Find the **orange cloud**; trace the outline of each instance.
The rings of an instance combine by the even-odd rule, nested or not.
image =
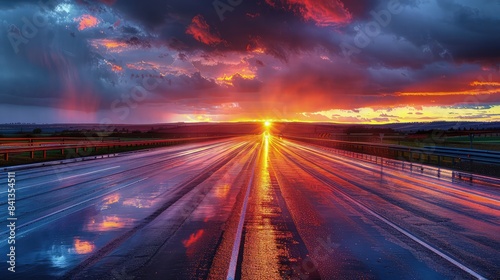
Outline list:
[[[478,95],[493,94],[500,93],[500,89],[494,89],[490,90],[467,90],[463,91],[443,92],[438,92],[440,91],[432,92],[400,92],[396,94],[399,96],[444,96],[465,95]]]
[[[98,25],[100,21],[95,17],[91,15],[87,14],[85,14],[78,18],[75,18],[75,21],[79,22],[78,30],[81,31],[85,29],[91,28],[96,26]]]
[[[112,52],[121,52],[126,48],[128,47],[127,43],[111,39],[93,39],[95,40],[91,40],[91,45],[96,48],[103,47]]]
[[[123,71],[123,67],[120,66],[112,63],[106,60],[104,60],[105,63],[110,66],[112,71],[117,73],[118,72],[119,72]]]
[[[328,121],[332,121],[340,123],[376,123],[380,124],[384,123],[407,122],[456,121],[466,119],[470,121],[496,121],[500,119],[500,106],[491,106],[409,106],[389,107],[385,108],[381,107],[376,108],[366,107],[349,110],[344,110],[334,109],[325,111],[310,113],[302,113],[302,115],[314,121],[320,120],[320,117],[324,117]]]
[[[500,82],[485,82],[475,81],[470,84],[472,86],[500,86]]]
[[[198,15],[193,18],[191,23],[186,30],[186,34],[192,35],[194,39],[203,43],[207,45],[216,45],[224,41],[217,35],[210,32],[210,27],[205,20],[201,15]]]
[[[298,5],[298,10],[304,19],[314,21],[319,26],[336,26],[336,25],[349,23],[352,19],[352,14],[346,9],[341,1],[337,0],[285,0],[291,5]]]
[[[253,73],[245,73],[245,71],[243,68],[242,74],[238,73],[228,76],[225,73],[223,76],[219,77],[216,78],[217,83],[222,84],[233,86],[233,82],[235,78],[240,78],[248,80],[252,80],[255,78],[255,74]]]
[[[120,72],[124,69],[122,67],[117,65],[113,65],[112,67],[112,71],[116,72]]]

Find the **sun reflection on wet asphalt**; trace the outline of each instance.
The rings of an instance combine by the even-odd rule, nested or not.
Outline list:
[[[227,268],[228,244],[233,244],[235,230],[243,199],[256,161],[244,225],[238,265],[239,275],[244,279],[274,279],[291,278],[292,274],[314,268],[313,277],[328,277],[350,272],[351,276],[373,278],[393,275],[404,270],[411,276],[449,276],[457,272],[434,260],[435,256],[374,223],[373,218],[339,195],[338,188],[403,227],[425,237],[432,237],[435,243],[449,246],[480,270],[489,266],[498,254],[495,244],[500,244],[500,240],[490,233],[495,231],[499,203],[497,191],[478,187],[458,185],[450,181],[418,176],[386,167],[381,172],[379,165],[331,155],[320,149],[291,142],[265,131],[259,135],[225,142],[214,151],[202,153],[193,159],[188,154],[170,165],[158,165],[154,175],[148,174],[147,180],[120,190],[113,189],[137,181],[144,173],[133,171],[102,177],[94,186],[78,176],[73,183],[79,187],[71,188],[61,181],[51,186],[38,186],[33,200],[38,202],[50,197],[61,201],[61,205],[32,203],[29,199],[20,200],[19,205],[26,220],[42,217],[21,230],[17,254],[22,257],[23,266],[19,265],[20,275],[30,278],[47,279],[63,276],[89,258],[96,257],[108,244],[146,221],[147,226],[131,238],[122,241],[98,263],[83,270],[82,275],[90,277],[95,268],[108,274],[115,261],[134,265],[144,260],[151,274],[137,268],[135,273],[151,276],[172,272],[177,278],[205,278],[209,275],[223,276]],[[217,169],[211,169],[211,163],[225,158],[231,148],[239,151],[235,157]],[[169,199],[175,202],[150,222],[147,217]],[[205,169],[209,175],[202,182],[189,183]],[[184,184],[192,187],[180,197],[175,194]],[[317,266],[308,267],[320,252],[322,257]],[[28,211],[30,203],[40,206],[40,211]],[[132,169],[137,170],[150,160],[146,159]],[[323,247],[325,239],[336,247]],[[388,183],[398,187],[394,190],[387,188]],[[6,244],[0,244],[0,250],[5,248]],[[449,231],[459,227],[462,231]],[[475,259],[465,258],[477,254]],[[47,214],[52,218],[43,220]]]
[[[241,274],[243,279],[281,279],[278,263],[279,259],[277,252],[278,243],[276,243],[277,233],[271,219],[278,215],[276,206],[274,204],[274,199],[271,187],[268,162],[269,158],[269,135],[264,133],[261,143],[262,147],[256,177],[257,178],[252,187],[251,197],[245,225],[245,237],[243,261]]]

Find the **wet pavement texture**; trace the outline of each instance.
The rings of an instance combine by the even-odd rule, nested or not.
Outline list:
[[[327,149],[262,134],[257,136],[248,136],[121,154],[116,157],[26,169],[16,170],[16,273],[9,272],[4,260],[0,273],[0,279],[232,279],[389,279],[500,279],[500,186],[485,186],[429,176],[331,153]],[[0,207],[7,209],[7,190],[0,188]],[[8,253],[7,237],[0,240],[0,252]],[[0,219],[7,221],[7,211],[1,211]],[[8,227],[3,227],[2,236],[8,237]]]

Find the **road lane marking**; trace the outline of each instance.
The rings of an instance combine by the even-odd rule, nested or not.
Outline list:
[[[407,175],[416,175],[420,177],[408,177],[408,179],[412,179],[413,182],[418,181],[420,186],[429,190],[437,192],[442,193],[458,198],[470,201],[472,201],[460,196],[458,193],[462,193],[466,195],[470,195],[482,199],[489,201],[489,203],[497,204],[500,203],[500,200],[475,192],[464,190],[461,185],[458,185],[459,188],[450,187],[443,185],[439,184],[439,178],[437,178],[416,173],[410,173],[406,170],[402,170],[388,166],[387,166],[389,170],[393,172],[393,173],[385,173],[394,179],[401,179],[398,175],[394,173],[400,171]],[[322,153],[305,146],[301,147],[297,146],[296,148],[301,151],[308,152],[322,158],[327,161],[334,162],[340,164],[344,164],[351,165],[359,168],[366,171],[373,172],[374,168],[381,165],[377,165],[372,162],[365,162],[368,164],[362,164],[358,162],[352,160],[352,158],[340,155],[334,155]],[[458,195],[453,195],[452,193],[446,193],[439,190],[435,189],[430,186],[425,186],[422,181],[428,178],[432,178],[434,180],[438,180],[438,182],[430,181],[425,181],[425,183],[430,183],[437,187],[454,191]],[[348,162],[344,161],[343,157],[350,159]],[[441,173],[442,172],[446,169],[442,169]],[[421,178],[420,176],[426,176]]]
[[[470,268],[429,244],[415,236],[409,232],[395,224],[390,221],[372,210],[368,207],[352,198],[333,184],[327,181],[307,170],[303,168],[302,169],[320,181],[329,186],[333,188],[346,199],[352,202],[365,211],[369,213],[378,219],[391,227],[414,241],[429,250],[441,257],[462,270],[474,277],[478,279],[483,280],[487,279],[476,272]],[[295,164],[299,165],[304,166],[303,164],[297,163]]]
[[[195,154],[201,152],[206,151],[217,148],[220,146],[226,145],[229,141],[225,141],[225,142],[213,144],[205,147],[201,147],[195,150],[187,150],[175,151],[171,154],[166,155],[168,156],[167,160],[169,160],[187,155]],[[109,170],[112,169],[122,167],[119,165],[110,167],[96,171],[75,175],[59,179],[43,182],[28,186],[20,188],[18,189],[20,190],[38,186],[49,183],[52,183],[65,180],[74,178],[91,174]],[[165,151],[160,150],[155,152],[162,155]],[[0,193],[1,195],[8,192],[4,191]],[[145,155],[137,155],[137,157],[142,157]],[[136,155],[135,154],[130,156],[132,157]],[[182,147],[178,147],[179,149]],[[202,157],[205,155],[201,155]],[[56,174],[51,174],[54,175]]]
[[[115,167],[111,167],[95,171],[84,173],[76,175],[70,176],[63,178],[55,180],[56,181],[60,181],[74,178],[83,176],[88,175],[105,171],[112,169],[118,168],[122,166],[113,166]]]
[[[431,245],[422,240],[395,224],[373,211],[369,208],[363,205],[362,203],[358,202],[346,194],[334,187],[346,198],[364,210],[380,220],[411,239],[426,248],[453,264],[464,271],[477,278],[478,279],[486,279],[486,278],[477,273],[473,270],[449,256],[446,253],[442,252]]]
[[[233,246],[230,262],[227,278],[227,280],[234,280],[236,273],[236,269],[238,261],[239,249],[241,245],[241,241],[242,237],[243,229],[247,208],[250,192],[253,183],[255,172],[256,166],[258,161],[257,156],[254,156],[254,162],[252,168],[252,172],[245,196],[241,212],[235,239]],[[260,149],[259,152],[260,155]],[[262,142],[261,145],[262,147]]]
[[[154,162],[149,164],[140,166],[139,168],[143,168],[161,163],[168,161],[171,161],[178,158],[182,158],[182,156],[189,154],[195,154],[199,152],[190,152],[186,151],[178,155],[168,157],[167,156],[165,160],[162,156],[160,161],[158,159]],[[29,187],[33,187],[48,183],[55,182],[62,180],[62,179],[56,179],[58,180],[54,180],[40,183],[33,185],[27,187]],[[37,193],[34,195],[39,195],[50,192],[60,190],[58,189],[54,189],[41,193]],[[127,172],[133,169],[128,169],[130,170],[126,170],[113,174],[114,175]],[[118,168],[122,166],[114,166],[116,167],[111,167],[114,168]],[[80,174],[76,176],[81,176],[86,174]],[[96,180],[102,178],[98,178],[96,179],[92,179],[92,181]],[[33,194],[32,196],[26,198],[30,198],[34,196]],[[200,158],[204,156],[202,155],[201,154]],[[102,171],[106,169],[103,169],[99,171]],[[63,178],[63,179],[67,179],[68,178]],[[1,201],[0,205],[2,205]],[[236,146],[238,147],[242,146],[240,145],[241,146]],[[22,188],[28,188],[24,187]]]
[[[95,171],[84,173],[76,175],[70,176],[63,178],[53,180],[49,181],[41,182],[37,184],[32,185],[23,187],[18,189],[19,190],[30,188],[45,184],[50,183],[61,181],[65,180],[79,177],[83,176],[97,173],[109,170],[114,169],[121,167],[122,166],[113,166],[115,167],[111,167]],[[3,194],[7,192],[8,191],[2,191],[4,192],[0,192],[0,194]]]
[[[191,191],[196,190],[197,186],[204,182],[216,172],[221,169],[245,151],[249,143],[245,143],[232,146],[218,154],[214,157],[212,156],[213,163],[203,169],[195,176],[177,185],[176,189],[172,191],[161,206],[157,207],[155,211],[144,218],[135,226],[123,234],[112,240],[75,267],[66,272],[61,278],[64,279],[73,279],[87,270],[93,265],[110,254],[127,240],[145,228],[166,211]],[[141,257],[143,267],[139,269],[136,273],[141,273],[151,263],[149,263],[159,251],[163,245]],[[178,222],[174,227],[174,233],[184,224]],[[167,235],[163,241],[163,244],[169,240],[172,236]],[[164,169],[159,169],[155,176],[161,173]]]
[[[63,212],[83,204],[91,201],[96,200],[105,196],[123,189],[143,181],[149,178],[150,177],[145,177],[145,178],[138,180],[120,187],[109,191],[99,195],[98,196],[89,198],[83,201],[77,203],[43,216],[30,221],[23,224],[18,227],[19,228],[25,227],[42,220]],[[43,224],[22,232],[23,235],[41,226],[46,225],[44,224]],[[0,232],[0,236],[8,232],[7,231],[3,231],[5,232]],[[2,241],[0,241],[0,244],[5,243]],[[67,214],[66,216],[63,217],[67,217]]]

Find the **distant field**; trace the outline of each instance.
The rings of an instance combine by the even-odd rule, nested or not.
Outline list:
[[[470,141],[468,136],[459,136],[455,137],[447,137],[438,141],[434,141],[429,138],[425,139],[411,140],[403,139],[405,140],[384,140],[383,143],[388,144],[400,145],[412,147],[439,146],[443,147],[466,148],[470,148]],[[500,151],[500,137],[495,136],[491,137],[475,137],[473,140],[473,149],[487,150]]]
[[[488,163],[475,160],[469,160],[465,152],[461,155],[455,155],[452,153],[443,155],[439,155],[432,153],[432,148],[430,153],[420,152],[418,149],[396,148],[375,145],[381,142],[367,142],[363,143],[359,142],[339,141],[317,138],[310,138],[290,137],[290,139],[323,146],[334,149],[346,151],[348,153],[356,153],[404,161],[412,163],[428,165],[437,167],[448,168],[452,170],[468,172],[481,175],[499,177],[500,175],[498,171],[499,165],[492,162]],[[393,141],[390,143],[384,141],[384,144],[397,144],[414,148],[418,147],[431,146],[451,147],[460,148],[470,148],[469,143],[465,143],[456,142],[450,143],[445,141],[441,143],[432,143],[429,141]],[[480,146],[489,150],[496,150],[500,151],[500,145],[482,144],[474,144],[475,149]],[[349,154],[357,158],[357,155]]]

